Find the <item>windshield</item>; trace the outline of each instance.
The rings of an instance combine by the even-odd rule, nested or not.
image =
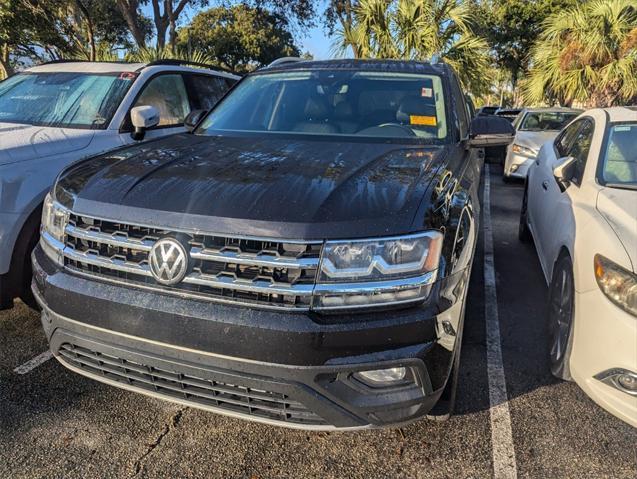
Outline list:
[[[618,124],[611,126],[606,147],[603,158],[602,176],[604,181],[608,183],[632,185],[637,185],[637,150],[634,145],[637,145],[637,123],[631,123],[627,124]]]
[[[430,75],[373,72],[318,70],[252,75],[243,80],[212,112],[199,129],[197,133],[214,134],[225,131],[326,135],[343,135],[382,139],[401,138],[411,138],[435,143],[445,141],[448,133],[441,77]]]
[[[76,128],[106,128],[111,118],[135,77],[130,73],[104,75],[62,72],[48,73],[26,73],[16,75],[0,83],[0,122],[6,122],[44,126],[52,126]]]
[[[580,114],[576,112],[569,113],[561,112],[529,112],[525,116],[519,129],[523,131],[559,131],[572,120]]]

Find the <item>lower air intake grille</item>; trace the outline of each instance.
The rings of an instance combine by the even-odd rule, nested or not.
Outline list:
[[[176,399],[201,406],[214,408],[274,421],[303,425],[327,425],[324,420],[298,402],[292,400],[285,394],[257,389],[245,386],[205,379],[143,365],[135,362],[91,350],[65,342],[60,348],[59,353],[63,362],[91,374],[101,376],[137,389],[150,391],[168,399]]]

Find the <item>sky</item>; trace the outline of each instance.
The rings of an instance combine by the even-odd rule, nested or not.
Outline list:
[[[332,41],[327,37],[323,24],[311,29],[305,34],[295,34],[295,41],[300,48],[302,53],[309,51],[315,59],[320,60],[331,58],[331,47]],[[200,9],[187,8],[182,14],[180,18],[180,24],[184,26]],[[319,16],[319,22],[326,7],[326,0],[319,0],[317,7],[317,12]],[[152,18],[152,7],[149,3],[141,8],[144,14]],[[211,2],[211,6],[205,8],[211,8],[215,2]]]

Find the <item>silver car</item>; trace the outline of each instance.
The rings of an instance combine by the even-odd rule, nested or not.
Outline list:
[[[539,108],[535,109],[524,109],[517,117],[513,124],[516,130],[515,140],[507,149],[503,175],[505,179],[516,178],[525,178],[529,168],[544,143],[556,137],[560,130],[568,124],[582,112],[580,110],[561,108]]]

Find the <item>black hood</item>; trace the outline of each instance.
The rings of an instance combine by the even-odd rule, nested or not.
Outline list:
[[[381,236],[404,233],[422,228],[422,210],[427,207],[426,191],[444,157],[445,147],[386,144],[290,136],[223,136],[209,137],[183,134],[123,149],[75,165],[60,176],[56,190],[58,199],[79,213],[125,222],[176,229],[197,230],[222,234],[310,239]]]

